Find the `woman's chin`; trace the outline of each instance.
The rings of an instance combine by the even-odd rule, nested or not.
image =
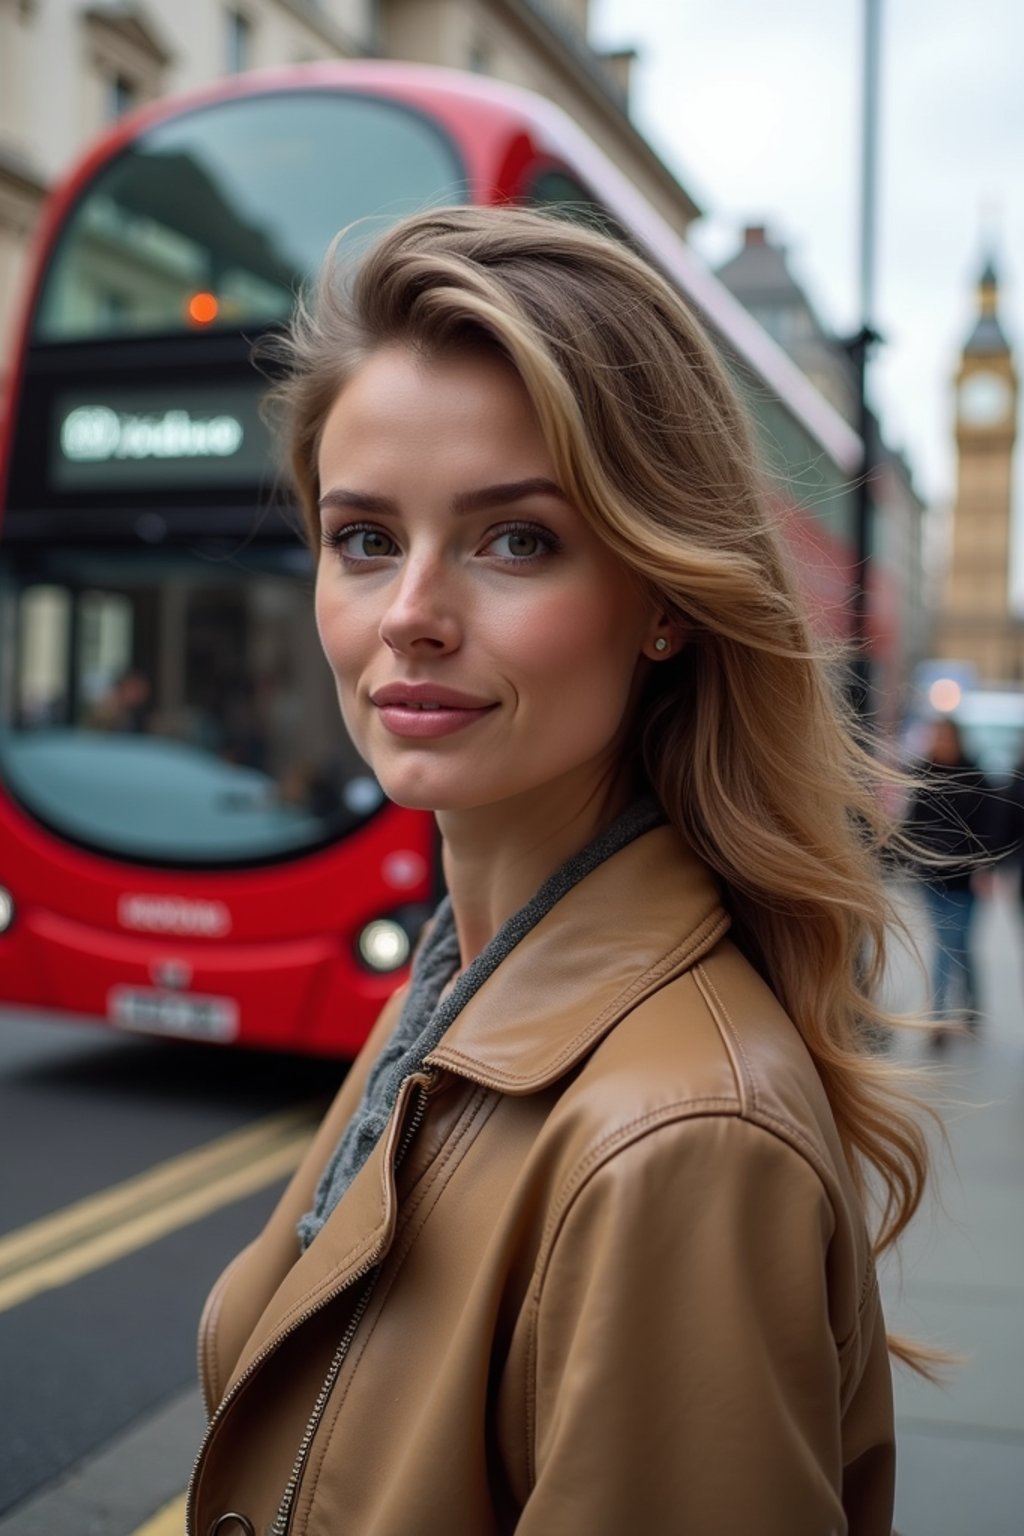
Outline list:
[[[455,781],[447,783],[414,783],[400,775],[378,775],[378,780],[388,800],[401,808],[432,813],[466,811],[478,808],[498,797],[488,794],[481,784],[477,782],[470,786]]]
[[[407,777],[400,775],[378,775],[378,780],[389,801],[402,808],[433,813],[439,811],[461,808],[468,797],[460,793],[457,785],[445,785],[411,782]]]

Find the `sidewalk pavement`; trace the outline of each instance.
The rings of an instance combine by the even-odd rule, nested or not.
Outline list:
[[[896,1399],[899,1454],[896,1523],[900,1536],[1018,1536],[1024,1529],[1024,927],[1014,892],[1006,887],[979,909],[975,927],[984,1020],[975,1036],[951,1039],[939,1053],[929,1046],[927,1035],[900,1037],[891,1050],[897,1060],[935,1064],[930,1096],[942,1109],[951,1149],[945,1153],[936,1137],[935,1190],[901,1244],[900,1260],[883,1265],[882,1288],[890,1330],[947,1349],[964,1359],[937,1388],[897,1366]],[[927,990],[906,953],[897,955],[890,972],[890,999],[899,1008],[924,1008]],[[925,918],[918,898],[906,898],[914,930],[924,932]]]
[[[134,1536],[142,1536],[151,1516],[184,1491],[206,1422],[198,1388],[191,1388],[169,1399],[155,1413],[138,1421],[125,1433],[0,1518],[0,1536]]]

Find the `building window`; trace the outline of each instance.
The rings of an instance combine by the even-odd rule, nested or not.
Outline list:
[[[227,73],[242,73],[251,67],[252,37],[253,25],[249,17],[243,13],[233,9],[226,12],[226,58],[225,65]]]
[[[106,102],[108,120],[115,120],[131,110],[140,101],[137,83],[120,71],[115,71],[107,77]]]

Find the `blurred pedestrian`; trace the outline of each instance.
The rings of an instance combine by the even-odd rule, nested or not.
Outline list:
[[[1024,917],[1024,759],[1020,759],[1008,783],[999,795],[998,804],[1000,815],[998,819],[1000,834],[1000,863],[1015,872],[1015,885],[1020,914]]]
[[[921,746],[924,774],[911,799],[907,816],[907,831],[914,844],[926,854],[935,856],[935,863],[921,860],[917,871],[930,922],[932,939],[931,1010],[937,1022],[930,1039],[937,1048],[946,1042],[959,1007],[963,1023],[975,1029],[981,1017],[978,970],[973,949],[973,923],[977,895],[989,893],[987,864],[996,854],[1000,838],[995,791],[966,750],[958,724],[948,716],[933,720]]]
[[[910,1220],[926,1173],[925,1140],[886,1067],[864,1047],[892,909],[871,848],[888,830],[871,761],[849,732],[781,546],[748,426],[724,365],[683,301],[628,248],[594,232],[523,210],[454,208],[411,217],[380,238],[354,275],[329,269],[287,348],[291,459],[318,564],[315,612],[349,734],[392,800],[436,814],[449,893],[267,1228],[218,1281],[203,1318],[200,1353],[211,1424],[191,1485],[189,1529],[215,1536],[271,1531],[620,1536],[637,1533],[890,1536],[895,1475],[890,1369],[874,1261]],[[869,1233],[867,1187],[883,1193],[883,1230]],[[924,1354],[895,1339],[888,1346],[918,1366]]]

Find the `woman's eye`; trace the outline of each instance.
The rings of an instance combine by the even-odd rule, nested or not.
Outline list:
[[[393,539],[381,529],[370,527],[350,527],[335,530],[325,536],[325,542],[349,560],[362,561],[388,557],[395,553],[397,549]]]
[[[506,529],[493,537],[488,546],[498,557],[515,562],[523,562],[542,557],[551,552],[554,546],[554,540],[550,536],[546,537],[538,530],[524,527]]]
[[[395,548],[394,542],[385,534],[377,530],[359,531],[352,535],[352,542],[349,552],[368,558],[373,558],[391,554]]]

